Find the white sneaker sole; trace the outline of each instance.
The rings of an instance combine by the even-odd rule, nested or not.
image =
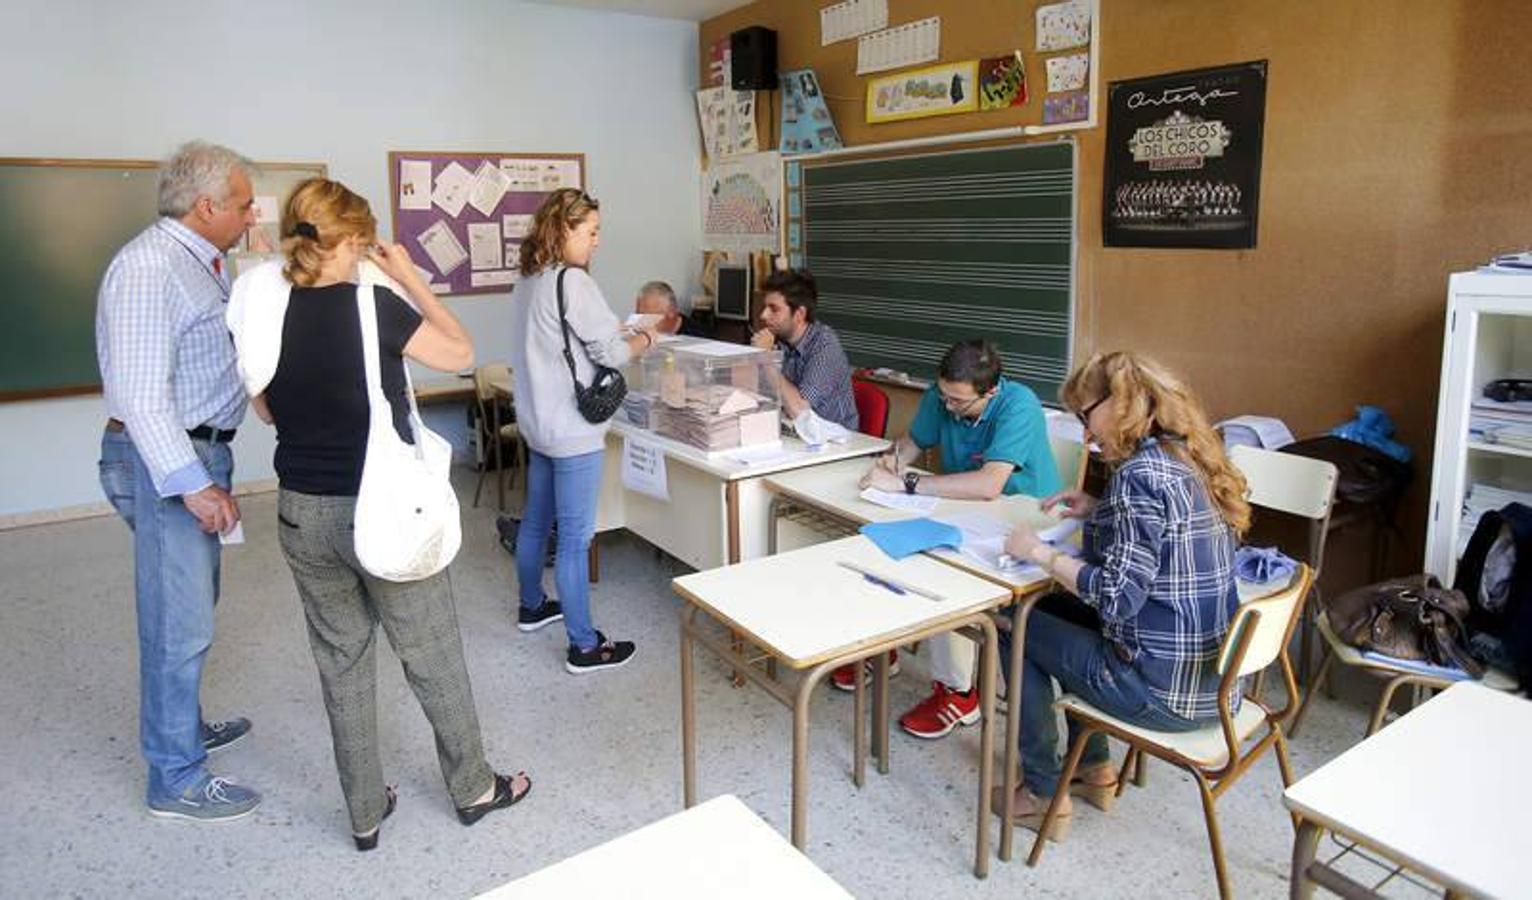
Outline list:
[[[843,684],[832,679],[829,681],[835,689],[849,693],[854,692],[855,688],[855,684]],[[870,688],[874,679],[872,673],[867,673],[864,677],[864,685]],[[900,674],[900,667],[894,666],[888,673],[890,678],[892,678]]]
[[[561,614],[535,623],[522,623],[518,621],[517,626],[518,630],[524,633],[530,633],[535,632],[547,626],[563,620],[564,616]]]
[[[248,729],[246,732],[231,740],[213,747],[204,746],[204,750],[209,754],[219,752],[227,749],[241,742],[249,735],[250,731]]]
[[[981,710],[975,708],[973,712],[949,724],[946,729],[939,732],[922,733],[912,730],[901,723],[900,727],[905,733],[917,738],[932,740],[940,739],[948,735],[960,725],[967,726],[978,723],[982,717]]]
[[[589,674],[617,669],[623,667],[636,656],[636,652],[619,662],[582,666],[578,666],[566,660],[565,667],[567,672],[574,675],[580,675]]]
[[[171,810],[162,810],[151,807],[147,808],[150,815],[157,818],[182,820],[203,823],[215,823],[230,822],[247,817],[259,808],[259,803],[249,809],[233,815],[214,817],[203,817]]]

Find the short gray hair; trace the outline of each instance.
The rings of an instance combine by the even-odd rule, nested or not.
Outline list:
[[[222,146],[201,141],[191,141],[182,145],[162,163],[158,188],[158,211],[160,215],[179,218],[190,212],[199,197],[207,196],[219,203],[226,201],[230,194],[229,181],[236,170],[245,172],[247,176],[253,174],[254,166],[249,160],[234,151]]]
[[[671,309],[679,311],[678,301],[675,292],[667,282],[657,280],[645,283],[639,290],[640,297],[653,293],[663,295],[668,302]]]

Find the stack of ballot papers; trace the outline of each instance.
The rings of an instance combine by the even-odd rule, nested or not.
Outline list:
[[[984,513],[954,513],[937,519],[958,529],[963,538],[957,549],[964,558],[998,570],[1019,571],[1036,567],[1025,560],[1017,560],[1005,554],[1005,544],[1011,527]],[[1040,539],[1069,555],[1075,556],[1079,553],[1070,539],[1081,527],[1082,519],[1068,518],[1038,532]]]
[[[725,385],[707,385],[687,388],[681,405],[671,403],[669,398],[651,414],[654,429],[660,434],[707,452],[721,451],[743,446],[750,446],[781,442],[777,411],[773,408],[762,409],[762,398],[751,392]]]
[[[630,391],[624,396],[621,407],[625,420],[632,424],[645,429],[653,429],[654,410],[658,403],[658,395],[652,392],[638,391]]]

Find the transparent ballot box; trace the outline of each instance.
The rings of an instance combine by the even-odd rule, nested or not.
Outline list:
[[[631,364],[624,372],[630,386],[621,412],[628,422],[709,453],[780,443],[780,404],[776,386],[781,364],[780,352],[722,342],[701,340],[662,346]]]

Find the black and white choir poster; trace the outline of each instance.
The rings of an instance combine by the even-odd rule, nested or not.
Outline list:
[[[1162,247],[1244,249],[1256,247],[1267,63],[1263,60],[1111,83],[1109,93],[1103,208],[1103,243],[1110,247]]]

